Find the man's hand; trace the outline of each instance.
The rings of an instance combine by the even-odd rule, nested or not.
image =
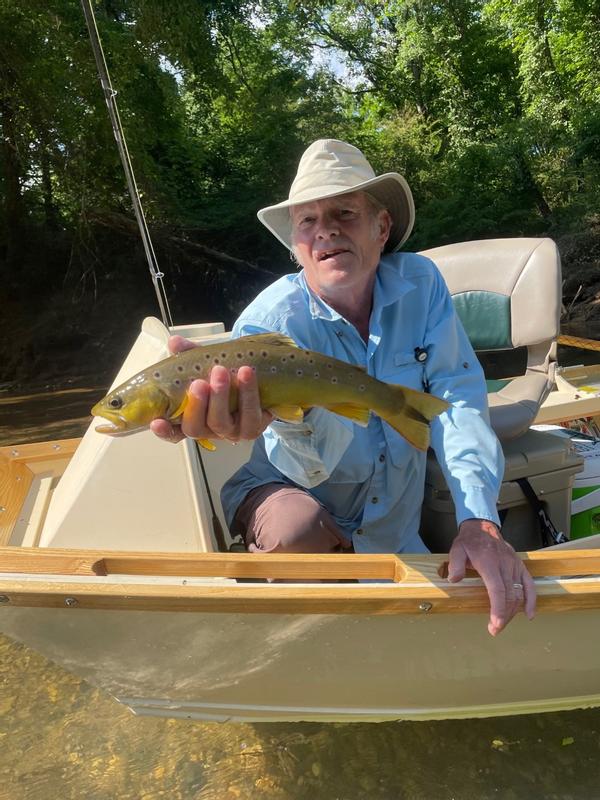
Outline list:
[[[162,439],[175,443],[187,437],[198,439],[226,439],[232,442],[255,439],[263,432],[273,419],[271,414],[261,408],[256,375],[251,367],[243,366],[238,369],[237,375],[233,378],[225,367],[216,365],[212,368],[209,381],[198,379],[193,381],[188,389],[188,400],[180,424],[174,425],[169,421],[164,419],[153,420],[149,428]],[[169,339],[169,349],[172,355],[195,347],[194,343],[179,336],[174,336]],[[232,379],[235,380],[238,390],[238,410],[232,414],[229,410],[229,392]]]
[[[523,606],[528,619],[532,619],[535,612],[536,594],[534,581],[510,544],[503,539],[497,526],[490,521],[477,519],[467,519],[460,525],[459,532],[452,545],[449,556],[449,581],[456,582],[464,579],[466,568],[470,566],[478,572],[486,587],[490,600],[490,616],[488,631],[493,636],[497,635]]]

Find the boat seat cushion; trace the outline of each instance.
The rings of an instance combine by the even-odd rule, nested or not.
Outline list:
[[[490,419],[492,427],[501,440],[508,440],[518,437],[528,430],[549,390],[548,376],[542,373],[531,372],[513,379],[497,391],[488,393],[488,400],[490,411]]]
[[[503,387],[495,387],[488,395],[492,426],[500,439],[512,439],[525,432],[534,421],[538,410],[553,385],[556,359],[556,341],[559,331],[561,303],[561,270],[559,253],[555,243],[549,238],[511,238],[457,243],[423,251],[439,268],[448,286],[458,315],[475,351],[509,350],[521,347],[527,347],[527,373],[511,380]]]

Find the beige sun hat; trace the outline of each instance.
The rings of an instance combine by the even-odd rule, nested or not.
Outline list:
[[[390,252],[395,251],[406,241],[412,230],[415,218],[414,203],[411,191],[405,179],[400,174],[393,172],[377,176],[368,161],[359,149],[343,141],[332,139],[315,140],[307,149],[300,159],[297,173],[286,201],[258,210],[258,218],[287,248],[291,250],[291,229],[290,206],[361,190],[369,193],[387,208],[392,218],[392,225],[385,251]]]

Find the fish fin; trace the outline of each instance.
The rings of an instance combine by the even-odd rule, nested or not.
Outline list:
[[[279,405],[270,407],[268,410],[275,417],[286,422],[299,423],[303,421],[304,413],[302,407],[295,405]]]
[[[186,406],[188,402],[188,393],[186,392],[179,407],[168,417],[172,422],[182,416]]]
[[[283,334],[275,332],[268,332],[270,333],[254,334],[241,337],[237,340],[245,346],[252,344],[253,342],[257,345],[266,346],[280,346],[293,347],[299,349],[299,347],[293,339]]]
[[[449,403],[432,395],[402,386],[390,386],[398,400],[397,411],[391,412],[376,412],[411,444],[421,450],[427,450],[430,442],[430,433],[429,422],[450,407]]]
[[[341,404],[326,405],[327,410],[350,419],[354,422],[364,427],[368,426],[370,412],[369,409],[361,405],[349,403],[339,403]]]
[[[211,440],[200,438],[195,440],[201,447],[209,451],[216,451],[216,447]]]

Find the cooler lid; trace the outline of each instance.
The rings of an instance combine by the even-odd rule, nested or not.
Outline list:
[[[530,429],[520,437],[502,443],[505,459],[505,468],[504,481],[511,481],[523,477],[534,477],[561,470],[580,471],[583,465],[583,458],[576,450],[569,438]],[[434,488],[442,489],[446,487],[445,479],[434,453],[430,450],[428,454],[427,462],[426,483]]]

